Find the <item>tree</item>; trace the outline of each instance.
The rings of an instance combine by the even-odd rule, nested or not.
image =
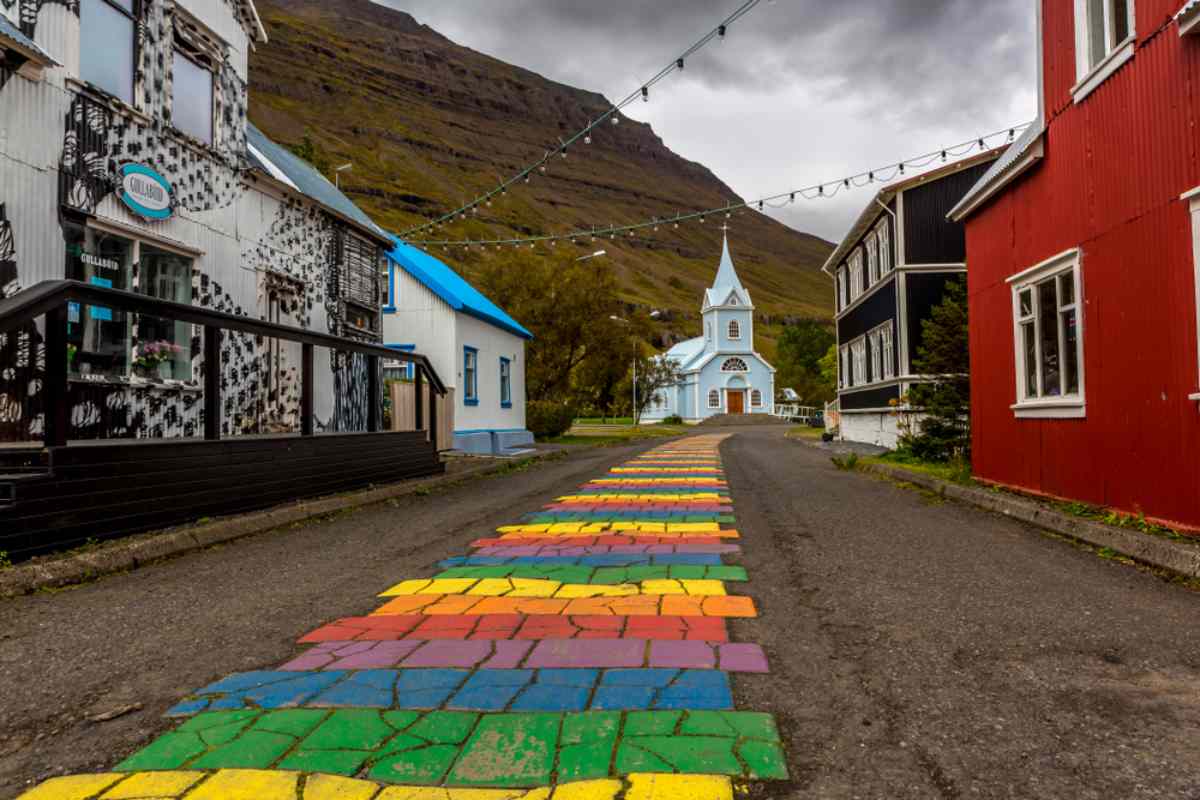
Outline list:
[[[831,346],[836,348],[836,337],[825,323],[814,320],[804,320],[797,324],[787,326],[783,331],[777,348],[776,365],[778,372],[775,384],[781,388],[788,387],[796,390],[806,404],[824,403],[835,396],[836,375],[832,381],[822,374],[821,361],[827,354]]]
[[[569,254],[532,256],[518,253],[494,256],[485,264],[478,284],[483,292],[535,334],[526,351],[526,389],[528,399],[576,406],[594,404],[604,408],[613,404],[615,391],[641,338],[642,326],[613,318],[625,313],[611,269],[601,261],[576,262]]]
[[[650,358],[638,358],[637,363],[637,373],[634,391],[634,423],[640,424],[641,417],[657,395],[663,390],[678,384],[681,379],[680,369],[676,362],[663,356],[655,356]]]
[[[924,415],[918,425],[918,432],[903,437],[901,444],[919,458],[936,461],[970,460],[970,362],[968,332],[968,308],[966,278],[957,278],[946,283],[941,303],[933,309],[930,318],[922,322],[923,340],[913,364],[917,374],[939,376],[935,382],[915,385],[908,394],[908,404]]]

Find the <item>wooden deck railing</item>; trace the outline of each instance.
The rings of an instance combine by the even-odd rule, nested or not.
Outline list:
[[[419,398],[425,394],[420,388],[427,379],[434,394],[446,395],[446,387],[426,357],[377,345],[133,293],[67,280],[45,281],[0,302],[0,334],[8,333],[45,316],[44,441],[46,447],[66,447],[69,427],[68,378],[67,303],[74,302],[203,326],[204,378],[204,439],[215,442],[221,439],[221,337],[224,330],[294,342],[302,344],[301,381],[301,436],[314,435],[314,347],[321,347],[364,355],[368,360],[368,433],[380,432],[382,397],[380,358],[413,363]],[[427,416],[421,402],[416,409],[416,430],[437,431],[437,402],[430,402]]]

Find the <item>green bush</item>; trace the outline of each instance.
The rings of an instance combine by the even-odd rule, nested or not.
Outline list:
[[[526,408],[526,420],[527,428],[539,439],[548,439],[560,436],[570,430],[575,418],[575,409],[568,404],[551,401],[529,401]]]
[[[684,420],[678,415],[673,415],[663,419],[661,424],[668,425],[684,425]]]

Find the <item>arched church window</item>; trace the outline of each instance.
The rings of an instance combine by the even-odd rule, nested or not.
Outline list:
[[[761,408],[763,405],[763,396],[761,390],[754,389],[751,394],[751,398],[752,406],[756,408]]]
[[[740,323],[736,320],[734,320],[729,322],[728,331],[728,338],[732,340],[736,340],[741,338]]]
[[[720,407],[720,394],[719,390],[713,389],[708,393],[708,407],[711,409],[716,409]]]
[[[747,363],[742,358],[729,358],[722,364],[722,372],[747,372],[749,371]]]

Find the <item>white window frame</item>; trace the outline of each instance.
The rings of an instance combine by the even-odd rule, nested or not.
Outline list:
[[[840,309],[843,310],[849,305],[849,278],[847,268],[844,266],[838,270],[838,292],[840,299]]]
[[[892,380],[896,377],[895,366],[895,356],[893,323],[890,321],[878,329],[882,356],[882,375],[884,381]]]
[[[851,359],[851,386],[862,386],[867,384],[866,376],[867,358],[867,348],[866,335],[859,337],[850,343]]]
[[[879,273],[881,278],[891,273],[894,266],[892,256],[890,238],[890,233],[886,217],[885,217],[875,231],[878,245],[879,259]]]
[[[863,295],[864,291],[863,276],[863,256],[861,248],[855,250],[848,260],[848,267],[850,274],[850,301],[853,302]]]
[[[880,383],[883,379],[882,349],[881,344],[882,330],[877,328],[868,334],[870,347],[871,379],[871,383]]]
[[[873,232],[866,237],[865,243],[866,249],[868,287],[878,283],[882,276],[879,267],[877,234]]]
[[[1012,291],[1016,401],[1011,407],[1017,418],[1086,418],[1085,322],[1082,271],[1082,251],[1075,247],[1007,279]],[[1072,275],[1074,301],[1056,308],[1056,325],[1063,312],[1074,310],[1077,330],[1076,353],[1079,389],[1077,394],[1030,398],[1026,378],[1027,370],[1023,326],[1033,324],[1035,341],[1040,354],[1042,321],[1040,316],[1036,290],[1039,285],[1068,273]],[[1027,290],[1033,291],[1031,315],[1021,315],[1020,295]],[[1065,334],[1059,329],[1059,361],[1064,362]],[[1043,381],[1042,360],[1039,356],[1035,375],[1040,389]]]
[[[1197,332],[1197,392],[1189,396],[1192,401],[1200,401],[1200,186],[1191,191],[1183,195],[1181,199],[1190,203],[1190,212],[1192,217],[1194,270],[1195,278],[1194,285],[1196,306]]]
[[[751,389],[751,408],[761,408],[764,406],[763,397],[763,392],[759,389]]]
[[[708,393],[708,409],[721,409],[721,392],[717,389],[711,389]]]
[[[729,357],[722,364],[721,373],[747,373],[750,371],[748,363],[743,359],[739,357]],[[730,369],[731,364],[741,364],[741,369]]]
[[[742,337],[740,322],[736,320],[730,320],[727,327],[727,338],[732,341],[740,341]]]
[[[1075,0],[1074,7],[1077,82],[1072,91],[1074,102],[1079,103],[1110,77],[1134,55],[1136,44],[1136,0],[1128,0],[1128,35],[1119,41],[1115,41],[1116,31],[1114,13],[1114,0]],[[1091,2],[1102,2],[1105,19],[1103,23],[1106,40],[1106,54],[1100,59],[1092,59],[1090,34],[1092,19]]]
[[[849,344],[840,345],[839,352],[839,387],[843,389],[851,387],[850,380],[850,367]]]

